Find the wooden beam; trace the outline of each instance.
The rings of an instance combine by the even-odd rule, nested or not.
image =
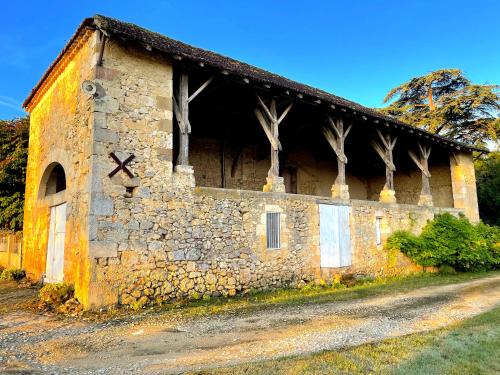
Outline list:
[[[192,101],[193,100],[213,81],[214,77],[215,76],[212,76],[209,78],[188,98],[188,103]]]
[[[397,137],[391,138],[390,133],[384,136],[379,129],[375,129],[381,142],[381,144],[374,140],[371,141],[372,146],[376,152],[384,162],[386,166],[386,182],[384,187],[385,189],[394,190],[394,172],[396,168],[393,161],[393,150],[397,141]]]
[[[279,126],[286,116],[291,109],[293,105],[293,103],[292,101],[283,112],[279,119],[277,121],[277,125]]]
[[[276,99],[274,97],[270,99],[270,103],[268,107],[257,92],[256,94],[257,100],[257,107],[254,108],[254,112],[271,145],[271,166],[268,172],[268,177],[277,177],[279,174],[279,153],[282,149],[279,139],[279,126],[291,109],[293,104],[291,102],[284,111],[278,116]]]
[[[264,111],[265,113],[268,117],[270,121],[275,121],[275,120],[269,109],[258,94],[256,94],[258,101],[258,102]]]
[[[103,57],[107,36],[101,32],[101,43],[98,56],[97,63],[98,66],[102,66],[103,62]]]
[[[421,171],[422,175],[422,188],[421,195],[431,195],[430,182],[429,180],[431,177],[428,166],[428,161],[431,151],[431,147],[423,146],[419,143],[417,143],[420,153],[420,157],[417,157],[415,153],[411,150],[407,150],[410,157]]]
[[[254,108],[254,112],[266,135],[273,148],[273,149],[277,150],[279,149],[278,144],[275,139],[271,127],[270,123],[267,121],[262,112],[259,108]]]
[[[183,130],[179,134],[180,137],[179,142],[179,153],[178,164],[183,165],[189,165],[189,135],[191,131],[191,127],[188,120],[189,114],[188,97],[188,75],[187,71],[182,71],[180,75],[178,97],[178,103],[177,103],[181,118],[184,122],[185,126]]]
[[[327,116],[330,127],[326,126],[322,129],[325,137],[337,156],[338,172],[335,184],[342,185],[346,185],[345,168],[348,161],[344,151],[345,140],[352,127],[351,123],[346,131],[344,129],[344,123],[342,117],[337,118],[335,122],[330,116]]]

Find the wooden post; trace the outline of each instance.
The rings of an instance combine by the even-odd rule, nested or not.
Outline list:
[[[182,71],[180,76],[179,89],[179,107],[180,115],[184,119],[185,127],[180,131],[179,148],[179,153],[178,164],[183,165],[189,165],[189,135],[191,131],[191,127],[189,123],[188,84],[188,74],[186,71]]]
[[[179,155],[176,165],[189,165],[189,135],[191,132],[191,126],[189,120],[189,103],[196,97],[211,83],[214,78],[213,76],[208,79],[189,97],[189,83],[188,85],[189,78],[187,70],[181,70],[179,78],[179,85],[178,90],[174,90],[173,99],[173,106],[174,112],[179,129]]]
[[[409,155],[414,162],[421,171],[422,175],[422,188],[418,204],[422,205],[433,206],[432,197],[430,186],[430,179],[431,175],[429,171],[428,165],[428,161],[431,151],[431,147],[423,146],[419,143],[418,144],[420,153],[420,157],[417,157],[414,152],[410,150],[408,151]]]
[[[377,128],[376,130],[378,135],[381,141],[380,145],[376,140],[372,140],[372,145],[375,150],[384,162],[386,166],[386,182],[380,196],[380,200],[384,202],[391,203],[396,203],[394,185],[394,171],[396,170],[395,166],[393,162],[393,150],[397,141],[397,137],[392,138],[390,134],[383,135]]]
[[[348,126],[347,130],[344,131],[344,123],[342,117],[337,117],[336,122],[329,116],[327,116],[331,127],[323,127],[323,133],[324,135],[337,156],[338,172],[335,183],[332,187],[332,198],[349,199],[349,193],[346,181],[345,167],[347,163],[347,158],[344,151],[345,140],[352,127],[352,124]],[[330,130],[333,129],[334,133]]]
[[[262,190],[267,191],[275,191],[284,192],[284,183],[279,176],[279,152],[282,148],[279,139],[279,126],[286,116],[292,107],[293,103],[289,104],[278,118],[277,106],[275,98],[271,98],[269,106],[267,106],[257,93],[258,106],[253,110],[266,135],[271,145],[271,166],[268,172],[267,183]]]

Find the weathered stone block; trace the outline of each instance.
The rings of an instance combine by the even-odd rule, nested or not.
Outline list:
[[[161,96],[157,96],[156,99],[156,106],[160,109],[165,110],[172,111],[172,99],[171,97]]]
[[[172,121],[167,119],[163,119],[159,121],[158,122],[158,130],[171,134],[173,130],[173,128],[172,130],[173,125]]]
[[[96,241],[89,241],[89,254],[91,258],[117,257],[118,243],[111,241],[100,241],[94,240]]]
[[[101,66],[96,66],[96,78],[102,80],[111,81],[115,79],[119,76],[120,72],[117,70]]]
[[[96,128],[95,130],[94,128],[94,137],[95,141],[101,142],[110,143],[114,144],[118,142],[119,138],[118,134],[114,131],[109,129]]]
[[[119,104],[118,101],[114,98],[107,96],[103,98],[95,99],[94,102],[94,110],[97,112],[111,113],[110,114],[117,112],[119,108]]]
[[[92,198],[91,203],[91,214],[98,216],[106,216],[113,215],[114,211],[114,207],[113,202],[110,198],[100,195],[95,196],[95,194]]]

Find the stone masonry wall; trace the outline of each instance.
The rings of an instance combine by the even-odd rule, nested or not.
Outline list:
[[[30,110],[30,136],[27,168],[24,216],[23,257],[23,267],[31,279],[40,280],[46,270],[46,256],[50,215],[50,205],[67,202],[67,215],[64,260],[64,280],[75,284],[78,298],[85,304],[89,277],[88,238],[87,230],[90,194],[90,177],[92,145],[92,111],[93,104],[89,96],[84,94],[81,89],[82,81],[93,79],[95,72],[94,68],[97,54],[98,40],[94,32],[81,37],[79,46],[68,52],[71,56],[61,60],[54,72],[40,88]],[[54,196],[45,196],[45,186],[46,178],[55,162],[63,166],[66,176],[66,190]]]
[[[132,254],[141,257],[144,252],[150,255],[164,246],[160,241],[167,228],[159,228],[162,213],[165,209],[166,196],[172,183],[172,64],[167,58],[151,56],[144,51],[109,40],[106,45],[102,67],[98,67],[95,81],[102,92],[101,97],[95,100],[93,153],[92,160],[92,192],[90,206],[89,254],[92,264],[89,299],[89,306],[115,303],[117,293],[110,281],[110,275],[102,275],[98,259],[107,259],[106,264],[123,264],[121,272],[126,273],[126,256],[120,258],[120,254]],[[107,176],[118,164],[109,156],[112,151],[121,161],[134,154],[134,158],[127,166],[135,176],[131,178],[121,171],[111,178]]]
[[[145,52],[110,41],[106,46],[103,65],[97,69],[96,80],[105,95],[95,101],[89,256],[92,264],[88,303],[90,307],[116,303],[137,306],[183,298],[198,298],[204,295],[232,295],[252,289],[262,289],[287,286],[301,281],[332,277],[338,272],[356,272],[374,274],[403,273],[418,269],[400,254],[387,254],[380,245],[375,245],[375,217],[381,214],[384,239],[391,231],[407,228],[418,231],[437,209],[401,205],[387,206],[377,202],[351,201],[351,229],[353,240],[353,266],[345,269],[320,269],[318,198],[332,203],[331,199],[304,195],[264,193],[260,192],[196,187],[192,168],[172,168],[172,83],[173,73],[172,64],[167,58],[153,57]],[[281,249],[267,251],[265,239],[265,211],[281,211]],[[117,166],[109,156],[110,151],[116,153],[121,160],[132,154],[136,157],[128,166],[135,177],[131,179],[121,171],[111,179],[107,174]],[[196,169],[196,176],[207,168]]]
[[[318,202],[339,203],[329,199],[319,200],[315,197],[291,194],[268,193],[210,188],[185,189],[182,196],[175,194],[164,202],[164,209],[150,231],[160,236],[154,249],[128,250],[118,251],[117,258],[100,258],[98,264],[98,277],[108,280],[116,292],[119,303],[136,307],[182,298],[200,298],[204,295],[232,295],[252,289],[261,290],[295,285],[303,280],[330,279],[340,273],[357,273],[373,275],[410,273],[421,269],[399,253],[391,253],[375,243],[375,217],[382,217],[381,233],[383,242],[395,230],[406,229],[418,232],[433,215],[442,209],[403,205],[390,205],[374,202],[352,200],[350,209],[353,261],[352,267],[324,269],[320,267]],[[265,212],[281,212],[281,248],[277,250],[266,250],[265,221]],[[459,211],[449,209],[453,214]]]

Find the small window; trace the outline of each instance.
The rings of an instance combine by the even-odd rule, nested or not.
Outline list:
[[[266,212],[266,225],[267,247],[269,249],[280,249],[280,212]]]
[[[376,237],[376,245],[381,245],[382,241],[381,240],[381,225],[382,217],[376,217],[375,229]]]

